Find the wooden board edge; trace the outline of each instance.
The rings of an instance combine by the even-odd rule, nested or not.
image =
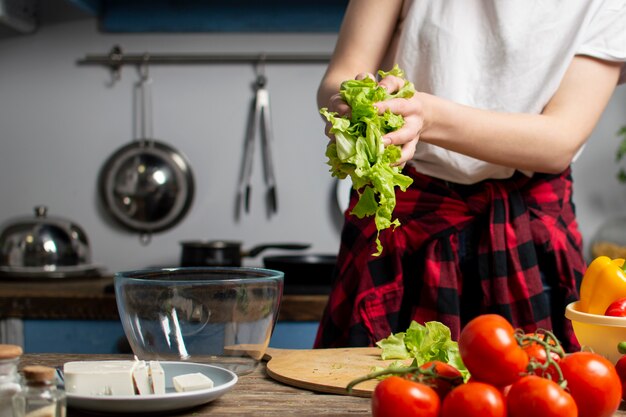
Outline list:
[[[266,368],[266,372],[268,376],[277,381],[285,384],[289,386],[295,387],[311,391],[338,395],[364,397],[365,398],[370,398],[372,394],[372,390],[368,390],[356,388],[350,393],[344,388],[334,386],[324,385],[312,382],[307,382],[289,378],[279,374],[274,373],[270,368]]]

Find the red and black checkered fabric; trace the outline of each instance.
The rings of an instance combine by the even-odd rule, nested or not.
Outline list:
[[[375,252],[376,228],[372,218],[360,219],[346,212],[334,284],[315,342],[315,347],[369,346],[393,333],[406,330],[413,319],[421,323],[435,320],[446,324],[451,330],[453,339],[457,340],[463,325],[479,314],[496,313],[505,317],[516,327],[530,332],[539,328],[552,329],[568,352],[579,347],[569,321],[564,318],[565,306],[578,298],[577,288],[586,268],[582,252],[582,239],[578,229],[573,206],[571,173],[569,169],[559,175],[537,174],[530,178],[520,173],[507,180],[490,180],[472,185],[458,185],[425,176],[408,167],[404,172],[415,180],[406,192],[398,191],[395,215],[402,225],[394,230],[383,230],[380,235],[384,253],[377,257],[371,255]],[[353,191],[350,206],[356,203],[357,195]],[[459,256],[464,250],[472,256]]]

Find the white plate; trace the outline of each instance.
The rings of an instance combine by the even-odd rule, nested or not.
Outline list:
[[[238,379],[237,375],[227,369],[205,364],[181,362],[160,362],[164,370],[166,386],[166,394],[162,395],[130,396],[92,396],[67,393],[67,402],[69,407],[96,412],[121,413],[141,413],[175,411],[190,408],[207,403],[214,400],[233,388]],[[179,393],[175,391],[172,380],[173,376],[197,372],[202,373],[214,381],[214,388]]]

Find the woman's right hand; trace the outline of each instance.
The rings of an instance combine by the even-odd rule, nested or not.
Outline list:
[[[328,103],[327,107],[330,112],[336,112],[340,116],[349,116],[351,112],[350,106],[342,99],[341,95],[338,91],[337,93],[331,96]],[[331,141],[335,140],[334,136],[330,131],[332,124],[324,118],[325,124],[325,134]]]
[[[404,166],[405,163],[412,158],[424,123],[423,103],[416,95],[409,99],[399,98],[386,100],[375,104],[380,114],[384,113],[387,110],[403,116],[405,120],[404,126],[396,131],[387,133],[383,139],[385,146],[392,144],[401,147],[401,156],[396,165]],[[341,95],[338,91],[330,97],[328,104],[328,110],[336,113],[340,116],[349,116],[351,111],[350,106],[342,99]],[[381,80],[378,84],[391,93],[397,92],[404,84],[404,80],[394,76],[388,76]],[[359,80],[366,78],[376,79],[374,75],[370,73],[359,73],[354,79]],[[330,131],[332,125],[326,120],[325,131],[330,140],[334,140],[334,136]]]
[[[339,92],[337,92],[330,97],[327,107],[330,112],[335,112],[341,117],[345,116],[350,117],[351,113],[351,109],[349,105],[344,101]],[[370,73],[358,73],[354,79],[356,80],[360,80],[368,77],[372,79],[375,79],[374,75]],[[330,129],[332,126],[329,122],[324,119],[326,123],[325,130],[326,136],[328,136],[331,141],[334,140],[334,135],[330,133]]]
[[[416,94],[409,98],[393,98],[375,104],[379,114],[383,114],[387,110],[395,114],[401,115],[404,120],[404,125],[400,128],[394,131],[387,133],[383,138],[383,143],[387,146],[392,144],[401,147],[401,156],[395,165],[404,166],[406,162],[412,159],[418,142],[425,123],[425,117],[423,97]],[[379,85],[386,89],[390,93],[395,93],[403,87],[405,80],[395,76],[391,75],[379,81]]]

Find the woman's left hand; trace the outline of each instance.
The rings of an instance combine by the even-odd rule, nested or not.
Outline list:
[[[413,158],[420,134],[424,126],[425,121],[424,112],[424,106],[417,93],[410,98],[394,98],[376,103],[375,105],[380,115],[389,110],[395,114],[402,115],[405,121],[403,126],[399,129],[395,131],[387,133],[383,138],[383,142],[386,146],[392,144],[401,147],[401,158],[397,161],[395,165],[404,166],[406,162]],[[378,84],[385,88],[389,93],[395,93],[404,85],[405,81],[398,77],[391,75],[382,79]]]

